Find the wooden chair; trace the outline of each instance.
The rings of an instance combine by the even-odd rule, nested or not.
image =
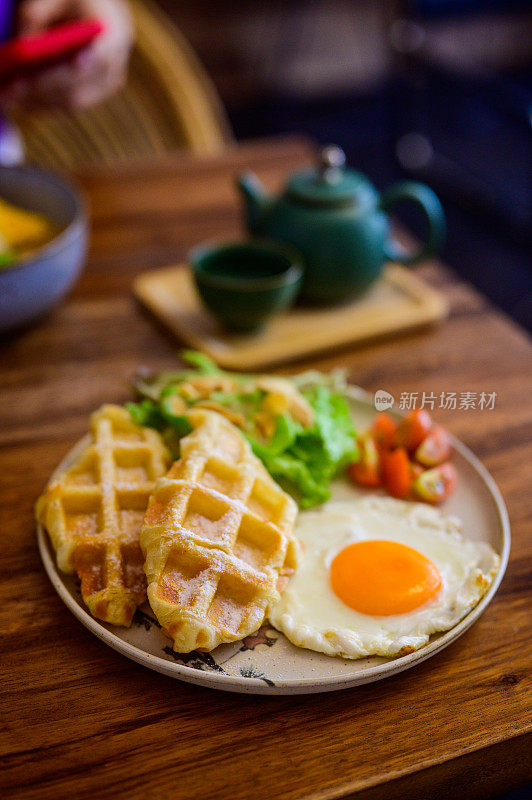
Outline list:
[[[90,109],[72,112],[60,109],[53,109],[16,115],[14,120],[22,133],[28,161],[44,166],[68,169],[97,165],[111,165],[134,159],[155,156],[177,149],[187,149],[200,154],[217,153],[231,140],[230,128],[218,95],[192,49],[168,17],[148,0],[130,0],[137,36],[131,59],[127,86],[107,101]]]

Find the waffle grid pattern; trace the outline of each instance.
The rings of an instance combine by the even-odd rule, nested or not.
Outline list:
[[[157,479],[165,473],[170,460],[158,432],[135,425],[126,409],[107,404],[92,415],[91,422],[92,441],[71,467],[49,486],[37,505],[37,518],[47,529],[56,552],[59,568],[66,572],[76,572],[81,579],[82,597],[93,615],[112,624],[129,625],[136,608],[146,599],[146,585],[139,535],[148,500]]]
[[[297,512],[297,505],[272,479],[240,433],[223,417],[212,411],[198,410],[188,414],[195,431],[181,441],[181,459],[172,466],[166,477],[159,479],[149,505],[141,535],[141,544],[147,556],[145,566],[150,604],[163,627],[174,641],[174,650],[187,653],[193,649],[211,650],[220,643],[238,640],[258,629],[272,606],[279,598],[279,579],[293,571],[297,564],[297,548],[292,532]]]

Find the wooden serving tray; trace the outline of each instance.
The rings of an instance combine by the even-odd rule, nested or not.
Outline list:
[[[147,272],[137,277],[134,283],[134,293],[169,329],[190,346],[203,351],[223,367],[236,370],[252,370],[297,359],[348,344],[397,333],[441,320],[446,317],[448,310],[447,300],[406,268],[396,265],[387,266],[381,278],[363,296],[343,305],[323,308],[296,306],[274,318],[260,332],[252,334],[236,334],[226,332],[200,302],[187,264],[181,264]]]

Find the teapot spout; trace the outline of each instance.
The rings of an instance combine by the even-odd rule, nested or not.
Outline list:
[[[244,202],[246,226],[249,232],[253,235],[262,235],[264,232],[264,226],[266,211],[270,203],[270,201],[260,181],[253,173],[243,173],[237,177],[237,186],[242,196]]]

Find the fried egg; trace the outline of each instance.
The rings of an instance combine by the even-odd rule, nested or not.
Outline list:
[[[499,565],[499,557],[487,543],[468,540],[463,537],[460,522],[455,518],[446,518],[437,510],[426,505],[376,496],[366,496],[347,502],[329,502],[319,510],[300,513],[296,529],[303,551],[300,566],[270,614],[270,622],[295,645],[331,655],[353,659],[374,655],[392,657],[412,652],[426,644],[431,634],[451,629],[477,604],[490,585]]]

